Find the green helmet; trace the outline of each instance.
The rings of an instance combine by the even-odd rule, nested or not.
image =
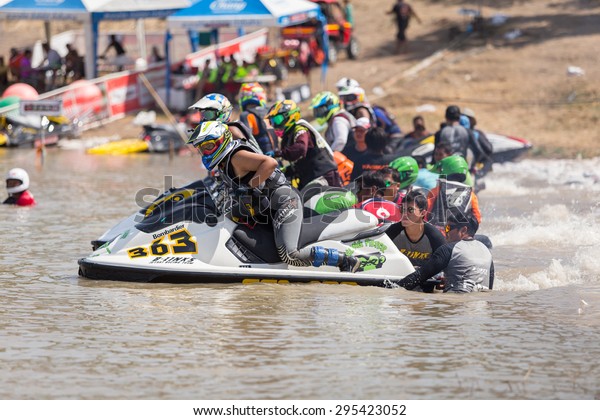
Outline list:
[[[341,108],[340,102],[338,96],[329,91],[324,91],[317,94],[313,99],[309,108],[313,109],[313,114],[315,118],[320,125],[323,125],[329,121],[334,114],[338,112]]]
[[[419,172],[419,168],[417,162],[413,157],[409,156],[402,156],[392,161],[389,165],[392,168],[398,171],[400,176],[400,188],[405,189],[416,181]]]
[[[464,182],[469,174],[469,166],[466,160],[462,156],[456,155],[451,155],[441,160],[435,164],[432,171],[440,174],[453,179],[460,182]]]

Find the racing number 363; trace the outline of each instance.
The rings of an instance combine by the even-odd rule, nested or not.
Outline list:
[[[174,243],[168,245],[163,242],[164,236],[158,238],[152,242],[150,246],[146,247],[137,247],[126,250],[130,258],[137,258],[151,256],[161,256],[169,254],[190,254],[197,253],[197,243],[185,228],[168,235],[169,241]]]

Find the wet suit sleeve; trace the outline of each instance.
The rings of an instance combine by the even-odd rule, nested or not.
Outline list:
[[[392,241],[404,230],[404,228],[401,223],[402,222],[396,222],[391,225],[385,232]],[[360,208],[359,202],[357,209],[358,208]]]
[[[282,155],[287,161],[294,162],[300,159],[305,158],[310,144],[310,134],[308,130],[298,130],[295,134],[294,142],[289,146],[282,149]]]
[[[470,170],[473,171],[478,163],[483,161],[485,158],[485,153],[480,146],[479,142],[476,140],[472,130],[468,128],[468,148],[472,150],[474,157],[473,161],[471,164]]]
[[[434,226],[426,222],[425,227],[425,234],[429,240],[431,245],[433,253],[439,248],[445,244],[446,244],[446,239],[442,233]]]
[[[414,272],[395,283],[396,284],[409,290],[411,290],[423,284],[429,278],[442,271],[447,267],[451,257],[453,248],[456,243],[446,244],[437,249],[433,254],[430,260],[418,268]]]

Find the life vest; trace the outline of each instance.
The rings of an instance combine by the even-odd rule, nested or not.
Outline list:
[[[350,128],[345,148],[350,144],[352,147],[355,143],[354,134],[352,129],[356,124],[356,119],[348,110],[342,109],[335,114],[334,114],[330,120],[329,120],[327,129],[325,132],[325,138],[330,140],[333,136],[332,132],[333,120],[336,118],[342,118],[348,121]]]
[[[443,178],[439,178],[437,182],[437,187],[431,192],[429,213],[427,221],[436,226],[441,227],[446,225],[449,216],[453,216],[458,218],[465,217],[465,215],[472,213],[472,188],[466,184],[454,181],[449,181]]]
[[[239,129],[242,133],[245,141],[252,145],[254,149],[256,149],[257,153],[262,154],[261,149],[257,141],[252,134],[251,130],[242,122],[238,120],[225,123],[229,126],[233,126]]]
[[[315,145],[308,148],[306,156],[292,163],[294,175],[300,179],[300,183],[299,187],[301,188],[309,182],[333,170],[337,170],[337,166],[334,161],[333,152],[326,141],[317,130],[313,127],[305,119],[299,119],[291,133],[286,133],[283,138],[282,143],[283,148],[294,143],[297,133],[302,130],[308,130]]]
[[[261,116],[252,109],[247,109],[241,113],[240,120],[246,127],[252,129],[252,134],[256,140],[260,148],[265,155],[273,152],[274,148],[271,137],[270,136],[266,124]]]
[[[364,103],[360,103],[349,109],[347,109],[352,115],[355,119],[359,118],[358,114],[357,116],[357,111],[362,108],[366,109],[368,111],[371,124],[373,126],[377,125],[377,119],[374,111],[372,107],[371,106]]]
[[[466,128],[462,126],[458,125],[450,125],[445,127],[441,130],[439,135],[439,139],[436,143],[436,145],[439,143],[446,143],[450,145],[452,155],[453,154],[459,154],[466,158],[468,143],[469,145],[469,134]]]
[[[341,152],[335,150],[333,154],[335,162],[337,165],[338,171],[343,182],[343,185],[347,185],[350,183],[351,179],[352,172],[354,167],[354,163],[349,159]]]
[[[231,161],[232,157],[238,152],[242,150],[250,151],[261,155],[261,151],[250,143],[243,140],[233,140],[236,144],[225,158],[223,164],[219,165],[220,171],[220,175],[224,183],[230,187],[233,191],[231,207],[232,220],[244,224],[268,223],[270,219],[270,211],[271,207],[270,198],[272,193],[278,188],[288,184],[284,174],[277,168],[261,186],[257,188],[249,188],[248,183],[255,175],[255,171],[247,174],[241,179],[235,175]]]

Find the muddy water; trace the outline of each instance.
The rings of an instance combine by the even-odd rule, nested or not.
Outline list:
[[[596,182],[600,161],[527,161],[495,168],[479,198],[485,219],[480,231],[492,237],[497,276],[495,292],[468,296],[424,295],[403,290],[327,285],[145,285],[85,280],[77,276],[77,259],[90,252],[89,242],[136,209],[136,198],[164,189],[164,175],[170,175],[177,187],[203,175],[199,158],[143,155],[118,157],[89,156],[79,151],[49,150],[44,165],[36,169],[33,151],[1,150],[0,171],[19,166],[29,170],[38,207],[28,209],[0,206],[0,399],[28,399],[452,399],[593,399],[600,394],[600,183]]]

